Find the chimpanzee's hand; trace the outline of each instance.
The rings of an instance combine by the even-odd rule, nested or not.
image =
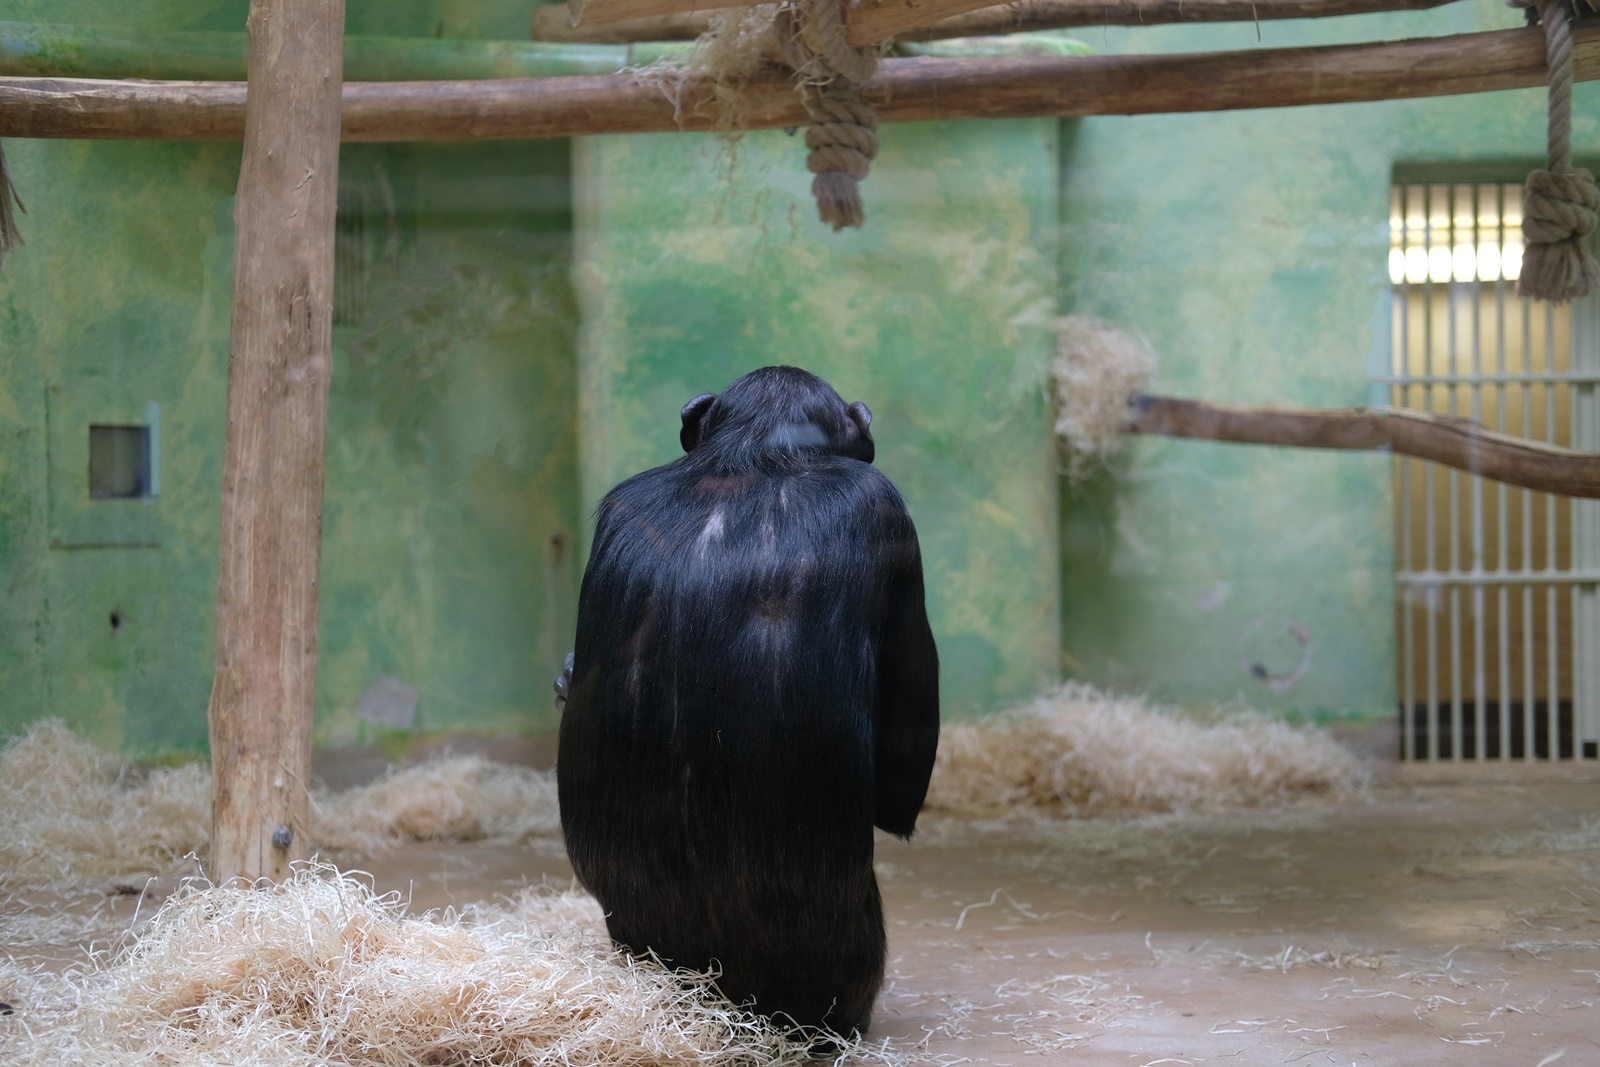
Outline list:
[[[568,653],[565,658],[563,671],[553,684],[555,695],[555,704],[559,714],[564,712],[569,694],[574,664],[574,653]]]

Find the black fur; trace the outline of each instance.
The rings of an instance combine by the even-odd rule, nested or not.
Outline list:
[[[866,405],[846,405],[826,382],[796,367],[772,367],[746,374],[718,397],[697,397],[683,411],[684,458],[625,480],[604,498],[580,598],[576,647],[560,738],[558,777],[563,830],[574,871],[605,909],[611,937],[635,953],[653,952],[672,966],[720,970],[719,989],[731,999],[803,1026],[864,1031],[883,976],[886,938],[873,866],[873,824],[905,838],[912,833],[930,775],[938,734],[937,652],[925,613],[921,559],[914,528],[896,488],[875,469]]]

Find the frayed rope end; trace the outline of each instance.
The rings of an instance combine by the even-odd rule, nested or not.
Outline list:
[[[865,221],[865,213],[857,179],[850,174],[840,171],[826,171],[815,174],[812,185],[812,193],[817,205],[820,221],[830,225],[836,233],[845,228],[862,228]]]

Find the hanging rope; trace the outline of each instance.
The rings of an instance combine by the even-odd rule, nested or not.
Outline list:
[[[26,210],[17,194],[6,167],[3,144],[0,144],[0,267],[2,267],[8,254],[14,246],[22,243],[16,224],[15,214]]]
[[[837,231],[847,227],[861,228],[866,218],[859,187],[878,151],[876,115],[855,91],[875,73],[878,61],[876,51],[852,49],[845,36],[841,0],[801,0],[800,6],[786,5],[780,9],[773,27],[780,52],[801,78],[803,99],[812,122],[807,131],[808,168],[814,175],[812,190],[821,220]]]
[[[1537,7],[1546,38],[1549,84],[1547,168],[1531,172],[1526,182],[1523,206],[1524,253],[1519,282],[1519,294],[1527,298],[1562,303],[1600,288],[1600,266],[1584,242],[1600,222],[1600,190],[1589,170],[1571,167],[1572,47],[1568,0],[1510,0],[1514,7]]]

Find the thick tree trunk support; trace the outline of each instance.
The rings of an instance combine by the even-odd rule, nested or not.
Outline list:
[[[1196,112],[1429,97],[1523,88],[1546,84],[1544,37],[1537,27],[1382,43],[1174,55],[885,60],[860,93],[882,122]],[[372,82],[344,86],[342,135],[345,141],[410,142],[532,138],[713,129],[720,114],[709,80],[686,81],[675,104],[658,85],[631,72],[611,76],[452,82]],[[152,83],[0,78],[0,136],[180,140],[238,140],[244,127],[244,86],[237,83]],[[810,119],[788,76],[775,71],[751,81],[741,116],[749,130],[805,125]],[[1600,79],[1600,25],[1578,25],[1574,31],[1574,79]]]
[[[1600,498],[1600,455],[1578,452],[1493,432],[1474,422],[1401,409],[1375,411],[1367,409],[1301,410],[1271,407],[1249,408],[1143,395],[1134,401],[1130,427],[1131,432],[1225,442],[1309,448],[1363,450],[1382,449],[1432,461],[1489,479],[1537,491],[1582,498]]]
[[[235,209],[236,242],[220,531],[215,680],[209,709],[213,786],[212,878],[220,884],[287,877],[292,861],[306,858],[326,415],[331,363],[331,320],[344,0],[252,0],[249,16],[249,79],[243,126],[244,148]]]

